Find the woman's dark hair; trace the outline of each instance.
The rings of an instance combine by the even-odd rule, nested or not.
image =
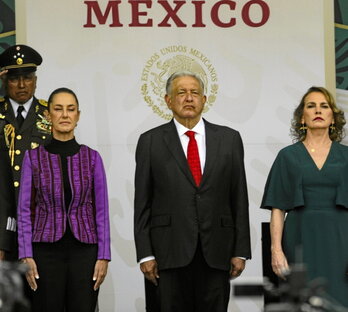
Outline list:
[[[60,93],[66,93],[71,94],[75,99],[77,104],[77,108],[79,111],[79,102],[77,97],[75,93],[70,89],[65,87],[60,87],[62,88],[55,89],[50,95],[48,99],[48,111],[50,108],[50,104],[52,103],[54,96]]]
[[[294,112],[293,117],[291,124],[290,132],[294,142],[303,141],[306,137],[307,131],[301,126],[303,126],[301,122],[302,120],[305,102],[306,98],[310,93],[317,92],[322,93],[326,99],[333,113],[334,123],[334,128],[329,130],[330,140],[340,142],[345,135],[344,128],[346,121],[344,116],[344,112],[338,108],[332,95],[328,90],[323,87],[318,87],[314,86],[309,88],[302,98],[300,103],[297,107]]]

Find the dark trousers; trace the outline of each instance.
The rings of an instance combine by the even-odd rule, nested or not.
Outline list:
[[[96,307],[98,292],[93,290],[94,283],[93,278],[94,267],[97,257],[97,244],[85,244],[80,242],[74,238],[69,230],[60,241],[53,243],[33,243],[34,260],[35,260],[40,278],[37,280],[38,288],[33,294],[33,301],[32,312],[94,312]]]
[[[200,244],[198,246],[195,255],[192,261],[187,267],[163,270],[159,272],[160,277],[158,281],[159,285],[157,287],[145,280],[146,302],[146,311],[151,312],[227,312],[230,293],[229,272],[221,270],[214,269],[208,266],[203,256]]]

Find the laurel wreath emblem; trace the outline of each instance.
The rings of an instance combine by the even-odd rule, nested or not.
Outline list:
[[[165,87],[166,81],[171,74],[178,71],[190,71],[200,76],[200,77],[204,83],[207,99],[203,112],[206,113],[212,106],[216,100],[219,87],[217,81],[217,75],[215,69],[209,59],[202,53],[196,49],[185,47],[187,46],[171,46],[162,49],[158,52],[154,53],[147,61],[142,73],[142,81],[144,82],[141,86],[141,93],[145,102],[152,110],[156,114],[160,117],[167,120],[172,119],[172,113],[168,108],[164,100],[165,92]]]

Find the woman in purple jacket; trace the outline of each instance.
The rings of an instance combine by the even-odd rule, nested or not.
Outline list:
[[[99,287],[106,276],[108,264],[111,258],[110,249],[110,236],[108,202],[106,178],[102,160],[98,152],[86,146],[77,143],[74,136],[74,131],[80,116],[78,100],[74,92],[66,88],[59,88],[50,95],[48,102],[48,113],[51,120],[53,139],[48,145],[27,151],[23,160],[21,184],[18,207],[18,228],[19,258],[30,267],[25,277],[33,291],[32,312],[71,312],[82,312],[95,311]]]

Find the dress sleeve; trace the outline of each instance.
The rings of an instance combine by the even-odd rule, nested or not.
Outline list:
[[[283,149],[277,156],[273,164],[266,183],[263,197],[261,205],[261,208],[271,209],[276,208],[283,210],[288,211],[300,206],[304,205],[302,185],[302,176],[300,168],[297,162],[299,158],[294,153],[290,153]]]
[[[100,259],[111,260],[110,241],[110,231],[109,210],[108,195],[106,177],[104,168],[103,163],[101,157],[97,151],[96,154],[96,159],[94,173],[94,188],[95,196],[96,218],[97,229],[98,243],[98,254],[97,258]]]

